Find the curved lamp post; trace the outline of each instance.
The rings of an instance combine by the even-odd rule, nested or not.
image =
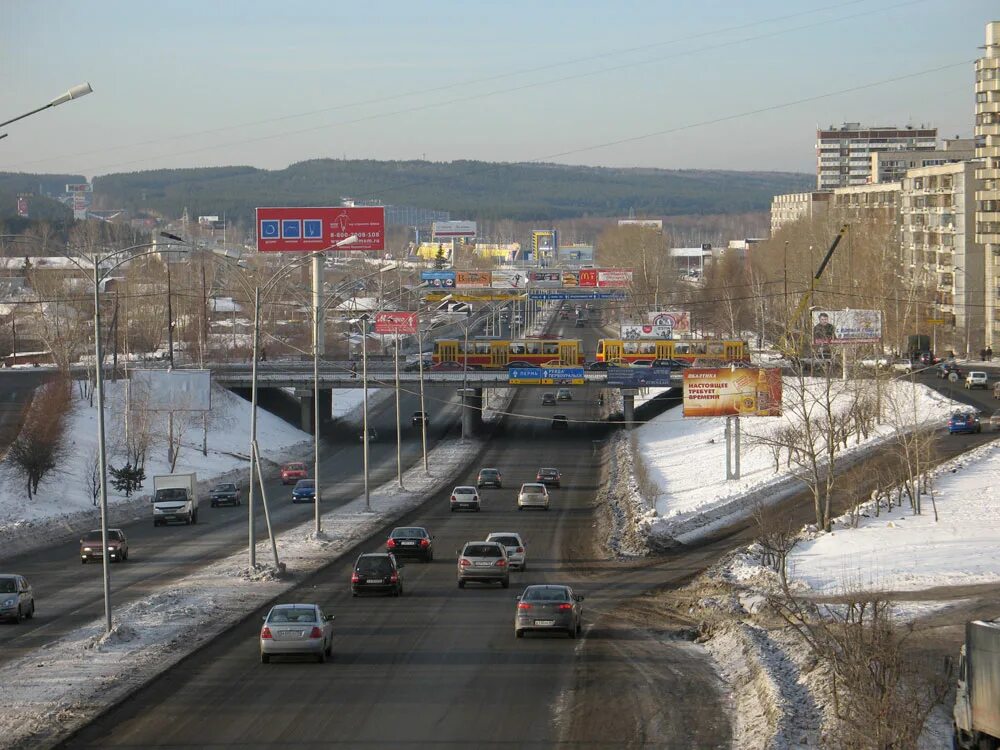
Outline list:
[[[61,95],[52,100],[48,103],[26,113],[0,123],[1,128],[49,108],[51,108],[86,95],[92,93],[93,90],[89,83],[84,83],[73,87]],[[4,133],[0,138],[5,137]]]

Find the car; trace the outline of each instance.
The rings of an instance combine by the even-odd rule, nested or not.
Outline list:
[[[351,590],[352,596],[356,597],[363,593],[380,593],[397,597],[403,594],[403,579],[401,571],[403,564],[391,553],[364,553],[359,556],[355,563],[351,579]]]
[[[492,468],[481,468],[477,478],[477,488],[483,488],[487,486],[494,487],[498,489],[502,489],[502,474],[498,469]]]
[[[80,540],[80,551],[81,563],[85,564],[91,560],[103,561],[102,548],[103,542],[101,529],[95,529],[86,533]],[[123,562],[128,559],[129,547],[125,532],[119,528],[109,528],[107,533],[108,555],[109,561]]]
[[[276,604],[263,619],[264,623],[259,634],[260,663],[269,663],[272,656],[297,655],[301,654],[314,656],[319,663],[323,663],[332,652],[333,625],[334,616],[324,614],[318,605],[309,603]]]
[[[507,368],[531,368],[537,366],[527,361],[512,361],[507,363]]]
[[[495,542],[472,541],[465,544],[459,554],[457,564],[457,582],[459,588],[464,588],[467,582],[471,581],[484,583],[499,582],[503,588],[509,588],[509,567],[506,548],[502,543]]]
[[[651,368],[653,365],[653,360],[636,360],[630,363],[629,367],[636,368]]]
[[[477,511],[481,511],[481,500],[477,488],[473,486],[456,486],[453,490],[450,497],[450,510],[454,511],[458,509],[471,509]]]
[[[570,318],[570,314],[569,310],[561,310],[559,314],[559,319],[562,320],[569,320]]]
[[[460,372],[473,369],[471,367],[467,368],[461,362],[453,361],[445,361],[432,365],[431,370],[435,372]]]
[[[386,543],[386,551],[393,554],[398,558],[405,557],[417,557],[427,562],[433,561],[433,538],[424,527],[395,527],[390,533]]]
[[[0,619],[7,619],[17,623],[25,619],[31,619],[35,613],[35,604],[32,587],[23,576],[15,574],[0,574]]]
[[[564,632],[571,638],[576,638],[582,630],[582,607],[583,595],[574,593],[573,589],[567,585],[546,584],[528,586],[516,599],[514,630],[517,638],[522,638],[525,632],[534,631]]]
[[[891,361],[889,357],[881,355],[875,355],[863,358],[858,362],[862,368],[871,369],[880,369],[887,368],[890,364]]]
[[[557,401],[555,393],[550,392],[546,392],[542,394],[541,401],[542,405],[555,405]]]
[[[579,318],[574,322],[574,327],[579,328],[584,328],[587,324],[587,319],[583,318]]]
[[[559,488],[561,484],[561,472],[556,468],[540,468],[536,474],[536,482],[547,486],[552,486]]]
[[[545,510],[549,510],[549,494],[545,483],[524,483],[521,487],[517,499],[517,506],[518,510],[534,507],[539,507]]]
[[[422,424],[428,426],[429,426],[429,418],[426,412],[420,411],[415,411],[411,418],[411,423],[413,427],[417,427]]]
[[[217,507],[221,505],[233,505],[237,506],[241,505],[241,495],[239,487],[234,483],[217,483],[211,490],[209,494],[211,507]]]
[[[935,376],[940,379],[947,379],[952,380],[951,375],[955,374],[955,380],[963,379],[963,374],[961,370],[957,365],[945,363],[935,366]]]
[[[931,352],[927,351],[917,353],[917,359],[921,365],[928,366],[936,364],[939,360]]]
[[[996,410],[990,417],[988,421],[991,431],[996,431],[1000,430],[1000,410]]]
[[[986,372],[982,371],[970,371],[965,378],[965,388],[970,390],[974,388],[988,389],[988,376]]]
[[[569,401],[573,400],[572,391],[568,388],[561,388],[557,390],[556,397],[556,401]]]
[[[377,441],[378,437],[377,430],[373,427],[368,427],[368,441],[371,442]],[[364,442],[365,438],[365,432],[362,427],[358,435],[359,442]]]
[[[686,361],[669,358],[659,358],[652,360],[651,365],[653,367],[680,369],[688,368],[692,365]]]
[[[509,567],[513,569],[518,569],[522,571],[526,570],[526,544],[518,532],[490,532],[486,538],[486,542],[496,542],[505,546],[507,554]]]
[[[410,362],[407,362],[402,368],[404,372],[419,372],[421,369],[421,359],[418,358]],[[429,357],[424,357],[422,361],[423,366],[422,369],[427,370],[431,369],[433,365],[433,360]]]
[[[512,322],[519,325],[523,323],[523,315],[520,313],[515,313],[512,318]]]
[[[590,363],[586,366],[588,370],[593,371],[605,371],[608,369],[609,363],[601,361],[597,361]]]
[[[551,429],[558,430],[565,430],[569,428],[568,418],[562,414],[557,414],[552,416]]]
[[[308,478],[308,470],[305,464],[301,462],[293,462],[283,465],[280,472],[282,483],[286,485],[291,484],[302,478]]]
[[[914,364],[912,360],[902,358],[893,360],[890,366],[893,371],[910,374],[914,371]]]
[[[957,412],[950,417],[948,425],[948,430],[949,434],[959,434],[980,433],[982,429],[979,415],[973,412]]]
[[[298,481],[292,491],[291,497],[293,503],[306,502],[314,502],[316,498],[315,480],[311,479],[304,479]]]

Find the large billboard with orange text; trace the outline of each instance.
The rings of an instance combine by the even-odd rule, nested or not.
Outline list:
[[[726,367],[707,369],[690,368],[683,371],[683,417],[770,416],[781,416],[782,382],[780,368],[739,368]]]

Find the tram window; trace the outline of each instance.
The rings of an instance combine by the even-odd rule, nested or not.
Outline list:
[[[558,342],[545,342],[543,345],[543,354],[558,354]]]
[[[692,345],[692,352],[699,355],[702,355],[706,354],[706,344],[702,343]]]
[[[474,345],[475,353],[480,354],[489,354],[491,350],[490,342],[478,342]]]
[[[522,342],[511,342],[509,346],[509,350],[511,354],[521,355],[525,353],[525,344]]]
[[[525,346],[526,346],[526,353],[531,354],[541,354],[541,344],[538,342],[527,342]]]
[[[639,347],[638,342],[623,342],[623,352],[626,354],[634,354],[638,353]]]
[[[717,342],[707,344],[707,353],[710,355],[716,355],[720,356],[724,355],[725,351],[725,345],[721,343]]]
[[[685,355],[691,353],[690,345],[685,343],[675,343],[674,347],[674,351],[675,355]]]
[[[640,353],[645,354],[655,354],[655,343],[651,342],[640,344]]]

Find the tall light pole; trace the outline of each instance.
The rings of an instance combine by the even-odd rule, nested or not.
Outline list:
[[[89,83],[84,83],[73,87],[63,94],[50,101],[50,102],[26,113],[0,123],[1,128],[49,108],[51,108],[86,95],[92,93],[93,90]]]
[[[365,508],[366,512],[371,512],[369,478],[369,435],[368,416],[367,355],[368,313],[363,313],[361,317],[362,325],[362,345],[363,415],[363,433],[362,437],[363,447],[363,464]]]

